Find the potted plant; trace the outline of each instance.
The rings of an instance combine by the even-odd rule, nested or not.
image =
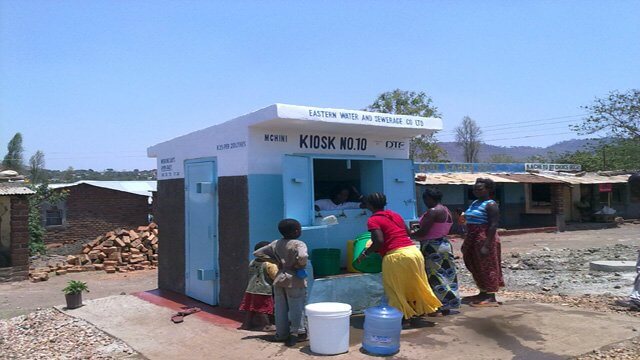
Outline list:
[[[82,292],[84,291],[89,292],[87,285],[85,282],[70,280],[65,288],[62,290],[65,294],[67,309],[74,309],[80,307],[82,304]]]

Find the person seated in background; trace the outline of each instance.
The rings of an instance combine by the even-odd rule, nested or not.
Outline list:
[[[354,186],[349,186],[342,184],[333,188],[331,192],[331,199],[320,199],[315,202],[315,210],[318,211],[337,210],[354,209],[365,208],[365,205],[360,201],[349,201],[353,198],[361,200],[363,198]]]

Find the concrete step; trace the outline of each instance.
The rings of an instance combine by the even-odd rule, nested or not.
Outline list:
[[[596,271],[611,272],[636,272],[636,261],[594,261],[590,263],[590,270]]]

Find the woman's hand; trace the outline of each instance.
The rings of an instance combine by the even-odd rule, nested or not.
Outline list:
[[[480,254],[484,256],[490,255],[489,254],[490,252],[488,244],[485,243],[480,249]]]

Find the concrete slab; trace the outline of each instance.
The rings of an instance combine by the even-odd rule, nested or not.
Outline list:
[[[401,349],[396,358],[409,359],[423,359],[427,353],[430,358],[445,359],[561,359],[582,354],[613,343],[633,338],[637,333],[632,330],[640,327],[640,319],[619,315],[590,312],[552,305],[513,302],[498,308],[477,309],[465,307],[460,314],[438,319],[438,326],[403,331]],[[263,359],[277,358],[282,359],[317,358],[309,352],[308,343],[303,343],[293,349],[264,341],[268,335],[235,330],[227,326],[218,326],[198,316],[188,316],[182,324],[173,324],[170,320],[172,309],[154,304],[134,296],[125,295],[87,301],[83,307],[65,313],[86,320],[112,335],[121,339],[150,359],[209,359],[213,358],[236,359],[258,358]],[[332,357],[336,359],[371,359],[360,351],[363,316],[353,317],[349,353]]]
[[[636,272],[636,261],[592,261],[590,264],[590,270],[596,271],[611,272]]]

